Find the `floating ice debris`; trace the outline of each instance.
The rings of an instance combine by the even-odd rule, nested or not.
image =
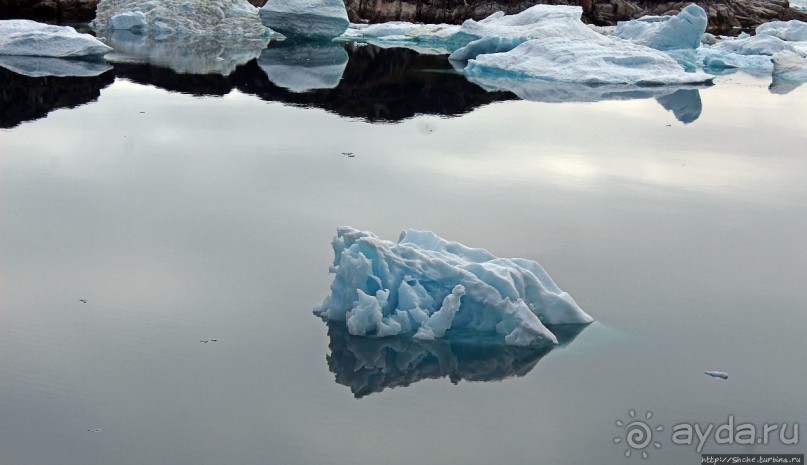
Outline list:
[[[756,35],[767,35],[776,37],[785,41],[807,41],[807,22],[795,20],[789,21],[772,21],[761,25],[756,28]]]
[[[113,63],[148,63],[155,66],[168,68],[180,74],[217,74],[228,77],[238,67],[258,57],[269,41],[269,36],[255,39],[243,38],[228,38],[197,36],[188,36],[176,37],[169,40],[162,40],[149,36],[140,35],[127,30],[117,30],[107,32],[107,42],[114,47],[114,51],[106,56],[106,60]]]
[[[489,77],[517,77],[562,82],[592,84],[629,84],[640,85],[693,84],[710,82],[714,77],[701,72],[688,73],[671,56],[659,51],[619,39],[611,39],[592,32],[601,39],[588,41],[572,41],[562,37],[549,38],[525,42],[509,52],[481,55],[469,62],[465,70],[468,74]]]
[[[281,41],[273,44],[262,51],[258,60],[258,64],[273,84],[298,93],[316,89],[333,89],[339,84],[347,64],[349,56],[341,45],[330,43]]]
[[[260,18],[264,25],[288,37],[320,40],[325,39],[332,39],[344,33],[348,27],[349,23],[345,6],[343,0],[269,0],[260,10]]]
[[[500,259],[483,249],[469,248],[459,243],[447,241],[428,231],[405,230],[397,243],[380,239],[374,234],[347,227],[339,227],[333,242],[335,260],[331,271],[336,274],[329,295],[315,313],[332,322],[342,322],[353,335],[391,336],[401,334],[412,334],[420,340],[442,337],[449,328],[499,333],[509,345],[525,346],[544,341],[557,343],[556,337],[544,324],[587,323],[593,321],[568,294],[559,289],[538,263],[525,259]]]
[[[261,38],[269,34],[258,17],[258,9],[245,0],[101,0],[96,9],[96,18],[91,25],[97,30],[128,30],[157,37],[176,36],[213,36],[219,38]]]
[[[78,33],[73,27],[48,25],[28,20],[0,20],[0,55],[72,58],[99,56],[109,52],[111,48],[90,35]]]
[[[705,374],[712,377],[717,378],[726,379],[728,378],[728,374],[726,372],[718,371],[706,371]]]
[[[86,304],[87,302],[87,300],[85,299],[79,299],[79,302],[81,302]]]
[[[612,35],[660,50],[695,49],[699,47],[708,22],[706,13],[703,8],[695,4],[691,4],[686,7],[676,16],[647,16],[634,20],[620,22]]]
[[[783,51],[774,54],[771,59],[773,66],[773,73],[774,79],[792,82],[807,82],[807,58],[799,54],[787,51]]]

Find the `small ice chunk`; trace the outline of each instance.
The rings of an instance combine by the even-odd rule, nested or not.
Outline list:
[[[687,6],[677,16],[648,16],[634,20],[620,22],[612,35],[660,50],[695,49],[699,47],[707,25],[707,14],[703,8],[694,3]]]
[[[264,25],[288,37],[320,40],[325,39],[332,39],[341,35],[347,30],[349,23],[345,6],[343,0],[269,0],[260,10],[260,18]]]
[[[48,25],[28,20],[0,20],[0,55],[29,56],[65,58],[73,58],[99,56],[107,53],[113,49],[88,34],[78,33],[73,27]]]
[[[475,249],[443,239],[429,231],[405,230],[397,243],[383,240],[372,233],[340,226],[333,241],[335,260],[331,270],[335,275],[329,295],[315,313],[332,322],[344,322],[351,334],[383,336],[414,333],[415,339],[430,340],[443,337],[450,327],[502,334],[507,344],[525,346],[544,341],[555,343],[558,339],[544,324],[588,323],[593,321],[568,294],[560,290],[539,264],[531,260],[497,258],[484,249]]]
[[[712,45],[717,44],[718,40],[716,36],[710,33],[704,33],[701,39],[701,44],[708,45]]]
[[[773,64],[773,75],[775,79],[793,82],[807,82],[807,58],[795,53],[786,51],[776,53],[772,56],[771,60]]]
[[[706,371],[705,374],[715,378],[727,379],[729,375],[725,372],[719,371]]]

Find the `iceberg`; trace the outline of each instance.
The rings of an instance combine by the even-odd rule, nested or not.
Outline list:
[[[405,387],[423,380],[448,378],[451,383],[457,384],[461,381],[474,382],[487,382],[502,381],[512,377],[522,377],[532,371],[545,356],[558,347],[568,346],[588,325],[559,325],[550,327],[558,340],[558,346],[548,343],[525,347],[506,345],[493,334],[488,335],[472,331],[453,331],[449,337],[425,343],[403,336],[372,338],[351,335],[344,324],[328,322],[329,353],[326,357],[329,370],[335,375],[335,382],[348,387],[357,399],[389,389]]]
[[[91,77],[100,75],[112,69],[112,66],[103,61],[98,61],[42,57],[18,56],[8,56],[0,55],[0,66],[21,75],[32,77],[43,77],[47,76],[60,77]]]
[[[339,227],[333,242],[335,258],[331,271],[335,276],[330,288],[330,294],[314,312],[325,320],[344,324],[351,335],[381,337],[411,334],[415,340],[426,341],[443,338],[449,329],[453,331],[461,329],[502,335],[506,344],[520,346],[559,341],[546,325],[589,323],[594,320],[578,306],[568,293],[562,291],[537,262],[525,259],[501,259],[482,249],[470,248],[456,242],[450,242],[429,231],[405,230],[397,242],[383,240],[372,233],[348,227]]]
[[[773,36],[785,41],[807,41],[807,23],[796,20],[789,21],[772,21],[761,25],[756,28],[756,34]]]
[[[349,23],[345,6],[343,0],[269,0],[260,10],[260,18],[264,25],[290,38],[297,38],[319,40],[332,39],[344,33],[348,27]]]
[[[222,39],[261,38],[269,34],[258,17],[258,9],[245,0],[101,0],[96,9],[96,17],[91,25],[98,31],[113,30],[128,30],[157,37],[210,36]]]
[[[448,54],[467,43],[469,38],[459,34],[460,25],[438,24],[425,24],[395,21],[386,23],[370,24],[350,24],[346,32],[337,38],[341,42],[361,42],[374,45],[383,48],[392,48],[397,47],[408,48],[422,54]]]
[[[342,46],[332,43],[295,43],[288,41],[284,41],[263,50],[260,54],[258,64],[272,83],[297,93],[318,89],[331,89],[336,87],[339,83],[345,70],[349,56]]]
[[[801,82],[807,82],[807,58],[796,53],[786,51],[775,53],[771,58],[773,65],[773,75],[775,80],[803,83]]]
[[[691,4],[686,7],[676,16],[646,16],[635,20],[619,22],[612,35],[660,50],[694,49],[698,48],[704,35],[708,22],[707,15],[703,8],[695,4]]]
[[[770,72],[773,68],[771,57],[775,54],[781,52],[789,52],[803,57],[805,53],[801,46],[805,42],[789,42],[771,34],[759,34],[757,35],[723,40],[712,46],[702,48],[697,51],[705,68],[710,69],[735,68],[753,72],[758,71]]]
[[[109,52],[111,48],[90,35],[79,33],[71,27],[47,25],[28,20],[0,20],[0,55],[51,57],[58,58],[75,58],[99,56]]]
[[[259,57],[269,41],[268,37],[253,39],[242,38],[238,39],[200,36],[188,36],[176,37],[170,40],[160,40],[149,35],[145,36],[126,30],[116,30],[107,32],[107,42],[114,47],[114,52],[107,55],[106,60],[113,63],[145,63],[170,69],[180,74],[217,74],[228,77],[239,66]]]
[[[556,37],[527,41],[507,53],[484,54],[468,62],[465,72],[470,75],[489,77],[509,77],[544,80],[549,81],[598,85],[605,84],[629,84],[643,86],[675,84],[694,84],[711,82],[713,76],[700,72],[686,72],[676,60],[663,52],[619,39],[613,39],[593,33],[598,36],[599,40],[576,41],[561,37]]]
[[[745,38],[731,39],[724,40],[710,47],[710,49],[725,52],[741,55],[760,55],[771,56],[775,53],[783,51],[797,52],[793,45],[775,36],[762,34]]]
[[[790,6],[791,8],[801,12],[807,13],[807,0],[790,0]]]

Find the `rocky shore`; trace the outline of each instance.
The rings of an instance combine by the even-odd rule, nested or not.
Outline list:
[[[481,19],[497,11],[503,11],[508,14],[516,13],[538,3],[582,6],[584,11],[583,21],[602,26],[615,25],[618,21],[634,19],[647,15],[664,15],[675,14],[691,2],[678,1],[631,0],[345,0],[350,21],[375,23],[395,20],[430,23],[460,23],[466,19]],[[807,21],[807,14],[791,9],[788,0],[698,0],[694,2],[706,10],[709,19],[708,32],[722,34],[735,34],[741,31],[750,31],[760,24],[776,19]],[[49,22],[88,22],[94,18],[98,0],[0,0],[0,19],[23,18]],[[266,0],[249,0],[255,6],[262,6]]]

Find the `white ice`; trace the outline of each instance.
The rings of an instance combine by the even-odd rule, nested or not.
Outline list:
[[[269,32],[262,24],[258,15],[258,9],[245,0],[101,0],[96,9],[96,17],[91,25],[97,30],[129,30],[157,37],[172,37],[195,36],[215,37],[222,40],[233,39],[255,39],[268,36]]]
[[[807,41],[807,23],[795,19],[790,21],[772,21],[761,25],[756,28],[756,35],[770,35],[786,41],[794,42],[799,41]]]
[[[804,56],[807,51],[807,42],[788,41],[781,39],[778,35],[787,36],[788,31],[798,30],[791,28],[771,27],[756,35],[734,38],[726,38],[711,46],[705,46],[698,50],[699,57],[706,68],[736,68],[751,71],[761,71],[770,72],[773,68],[771,57],[775,54],[781,52],[789,52],[799,56]]]
[[[775,79],[793,82],[807,82],[807,58],[795,53],[787,51],[775,53],[771,58],[773,65],[773,75]]]
[[[660,50],[696,49],[700,44],[706,29],[708,20],[705,10],[696,4],[690,4],[677,15],[673,16],[647,16],[634,20],[620,22],[612,35]]]
[[[795,10],[807,13],[807,0],[790,0],[790,7]]]
[[[65,58],[76,58],[102,55],[109,52],[111,48],[90,35],[79,33],[71,27],[47,25],[28,20],[0,20],[0,55],[31,56]]]
[[[524,346],[542,341],[557,342],[556,337],[544,324],[590,323],[593,319],[580,309],[573,299],[559,288],[538,263],[527,259],[501,259],[482,249],[476,249],[442,239],[430,231],[404,230],[397,243],[380,239],[374,234],[349,227],[339,227],[333,242],[335,260],[331,270],[335,275],[329,295],[315,313],[328,320],[345,323],[351,334],[384,336],[410,334],[422,341],[442,337],[449,328],[460,328],[503,334],[506,344]]]
[[[331,43],[290,42],[284,41],[272,45],[262,51],[258,60],[258,64],[273,84],[297,92],[305,92],[310,90],[335,88],[340,82],[348,61],[348,54],[342,46]]]
[[[264,25],[288,37],[319,40],[326,39],[332,39],[344,33],[349,25],[346,9],[343,0],[269,0],[260,10],[260,18]]]

